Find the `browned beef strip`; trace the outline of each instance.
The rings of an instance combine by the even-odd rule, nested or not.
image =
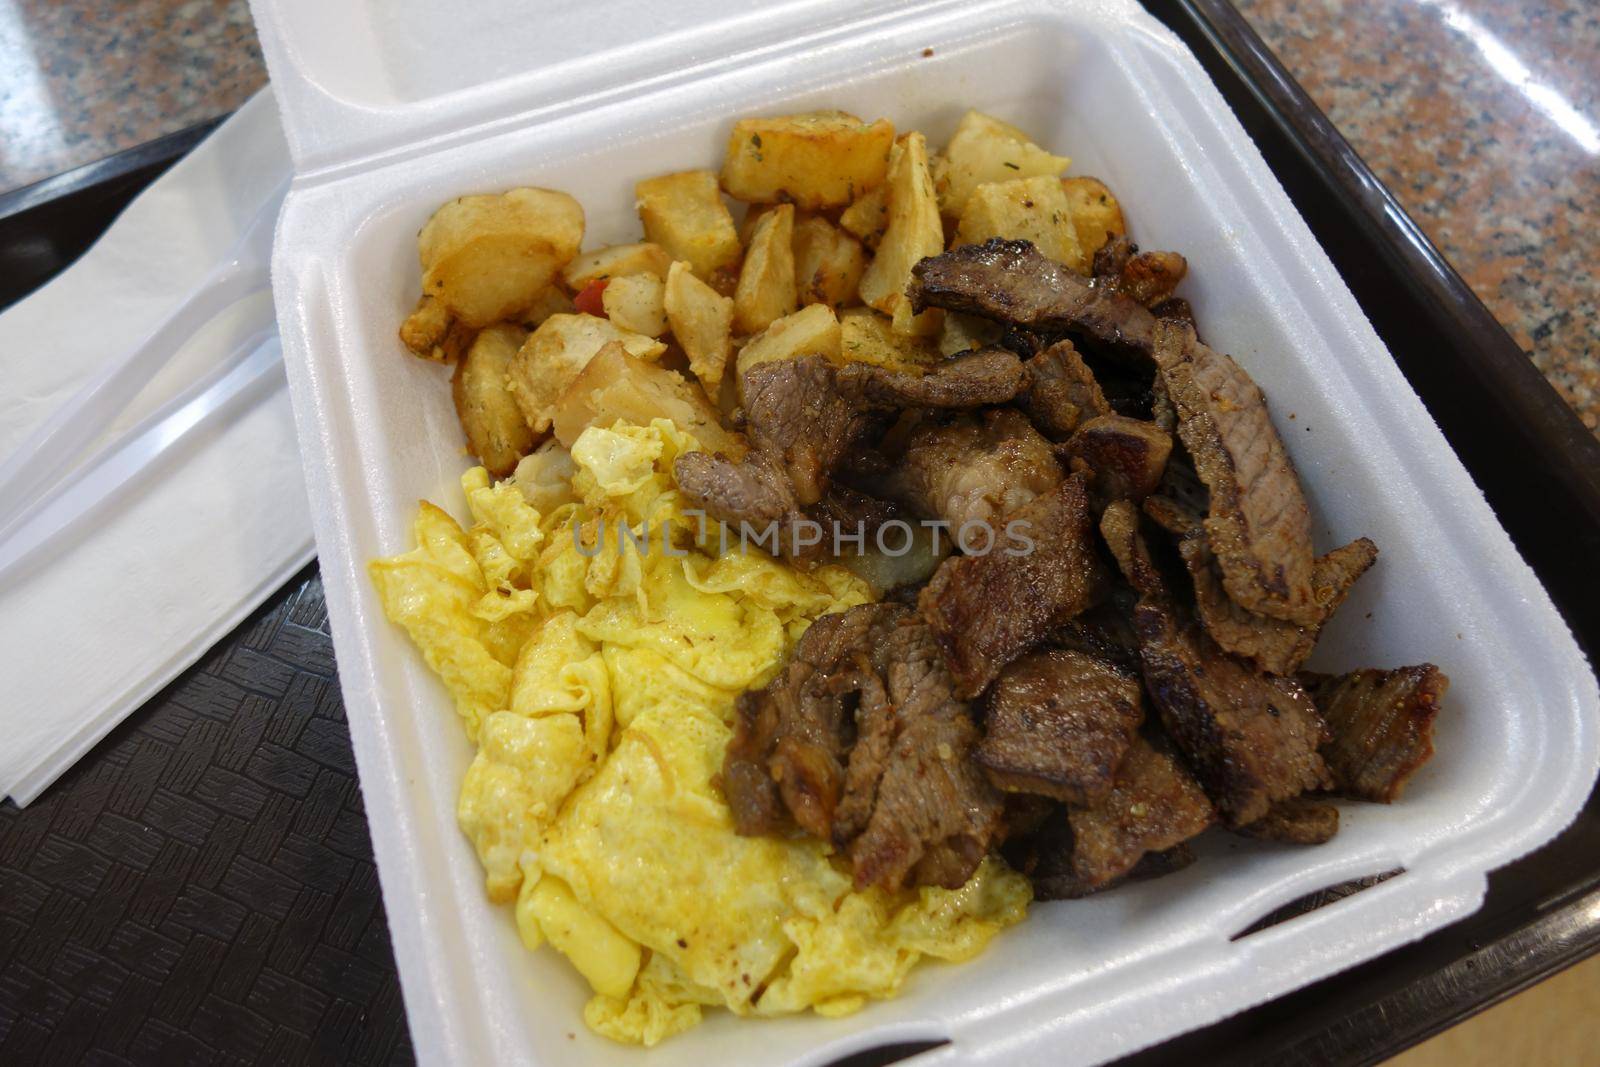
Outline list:
[[[798,509],[791,484],[780,469],[764,453],[752,452],[741,463],[719,454],[696,451],[683,454],[674,463],[674,477],[690,508],[703,510],[712,517],[737,527],[742,521],[755,528],[782,521]]]
[[[1186,325],[1198,332],[1197,318],[1189,301],[1180,297],[1171,297],[1151,306],[1151,312],[1156,318],[1172,320]]]
[[[1134,595],[1124,587],[1114,587],[1108,600],[1096,605],[1065,623],[1051,634],[1047,641],[1049,647],[1082,653],[1106,662],[1126,673],[1136,676],[1141,672],[1137,636],[1130,624]]]
[[[878,643],[909,610],[897,604],[868,604],[819,618],[798,642],[780,674],[764,690],[747,692],[738,699],[734,734],[725,753],[722,783],[740,835],[772,833],[787,824],[786,811],[804,830],[824,838],[831,833],[833,813],[845,784],[844,759],[855,738],[852,693],[835,684],[835,675],[848,672],[860,653]]]
[[[1238,833],[1257,839],[1284,843],[1308,845],[1325,843],[1336,834],[1339,826],[1339,811],[1335,805],[1323,799],[1302,796],[1281,801],[1271,807],[1263,817],[1239,829]]]
[[[1146,690],[1168,731],[1230,826],[1242,826],[1259,818],[1276,802],[1331,783],[1327,768],[1318,752],[1326,728],[1309,696],[1295,680],[1258,674],[1216,647],[1197,626],[1182,619],[1140,533],[1137,512],[1125,501],[1108,507],[1101,521],[1101,532],[1126,577],[1142,597],[1133,612]]]
[[[1031,873],[1037,899],[1075,898],[1100,890],[1133,873],[1145,855],[1166,853],[1203,832],[1216,820],[1215,809],[1190,771],[1161,737],[1136,736],[1116,773],[1110,792],[1091,807],[1067,806],[1064,815],[1050,818],[1032,840]],[[1163,865],[1172,870],[1182,865],[1182,854],[1170,857],[1178,862]]]
[[[1110,404],[1092,372],[1069,340],[1061,340],[1025,363],[1029,376],[1029,385],[1019,398],[1019,404],[1042,434],[1053,441],[1064,441],[1084,420],[1111,413]]]
[[[1006,517],[1007,526],[1032,540],[1032,551],[1010,548],[1003,531],[997,532],[996,549],[988,554],[952,557],[941,564],[919,598],[919,609],[944,649],[959,697],[967,700],[982,692],[1006,664],[1039,644],[1053,629],[1090,606],[1103,590],[1103,574],[1094,549],[1086,480],[1076,474]]]
[[[922,375],[900,372],[866,363],[851,363],[837,370],[838,387],[843,394],[870,408],[900,408],[919,407],[966,409],[1009,402],[1027,386],[1028,376],[1023,364],[1013,352],[1000,348],[985,348],[954,357]]]
[[[1095,255],[1092,264],[1092,273],[1096,283],[1115,290],[1144,305],[1152,308],[1170,298],[1173,290],[1187,274],[1187,260],[1177,252],[1159,251],[1141,252],[1125,235],[1110,239]]]
[[[1292,675],[1309,657],[1325,623],[1346,598],[1355,581],[1374,564],[1379,550],[1369,539],[1361,538],[1316,559],[1313,565],[1313,593],[1322,615],[1314,625],[1304,626],[1251,612],[1232,601],[1226,594],[1220,570],[1210,549],[1209,540],[1200,517],[1170,498],[1155,496],[1145,501],[1145,512],[1176,537],[1179,552],[1191,577],[1198,616],[1208,635],[1223,649],[1250,662],[1260,670],[1275,675]]]
[[[993,238],[981,244],[963,246],[938,256],[923,259],[913,269],[913,280],[906,290],[916,311],[938,306],[1047,332],[1078,331],[1103,343],[1149,352],[1155,319],[1145,307],[1107,286],[1098,286],[1040,254],[1030,242]]]
[[[765,453],[791,484],[796,502],[802,506],[817,503],[826,491],[832,471],[880,422],[880,412],[840,389],[835,365],[821,356],[806,356],[757,364],[743,375],[748,433],[757,451]]]
[[[1083,423],[1065,446],[1064,452],[1074,464],[1080,463],[1095,476],[1091,488],[1101,505],[1112,500],[1125,499],[1138,502],[1153,492],[1159,483],[1172,449],[1172,438],[1153,423],[1117,415],[1101,415]]]
[[[896,469],[880,483],[882,493],[901,501],[920,514],[950,523],[952,533],[968,522],[987,523],[999,534],[1006,515],[1060,484],[1064,475],[1049,445],[1021,413],[1009,407],[937,420],[925,420],[911,433]]]
[[[1322,748],[1339,793],[1355,798],[1389,804],[1400,796],[1409,778],[1433,755],[1433,725],[1450,679],[1431,663],[1385,670],[1367,669],[1336,676],[1314,675],[1303,676],[1333,736]]]
[[[1083,653],[1055,649],[1033,653],[1010,664],[995,682],[989,697],[983,738],[974,756],[993,784],[1002,791],[1038,794],[1080,805],[1093,805],[1109,792],[1115,771],[1144,718],[1139,681],[1107,663]]]
[[[1164,319],[1155,326],[1155,356],[1164,386],[1174,403],[1179,417],[1178,432],[1211,498],[1205,526],[1230,599],[1249,610],[1303,625],[1313,625],[1321,612],[1313,594],[1312,571],[1313,554],[1309,513],[1295,469],[1272,423],[1259,388],[1232,359],[1197,342],[1190,329]]]

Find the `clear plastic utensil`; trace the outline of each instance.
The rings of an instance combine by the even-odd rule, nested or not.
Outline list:
[[[275,334],[268,328],[240,346],[244,358],[234,358],[220,371],[171,403],[112,444],[0,534],[0,588],[46,548],[61,546],[73,529],[81,529],[84,520],[128,492],[183,440],[283,376],[281,350]]]
[[[270,285],[270,259],[275,222],[288,182],[283,183],[266,201],[222,260],[205,276],[196,289],[135,347],[111,362],[21,443],[0,467],[0,524],[12,523],[64,473],[108,424],[197,331],[225,307]]]

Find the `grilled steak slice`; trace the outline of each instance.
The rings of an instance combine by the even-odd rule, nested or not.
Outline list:
[[[1063,441],[1085,420],[1112,412],[1110,405],[1091,371],[1070,341],[1062,339],[1025,363],[1029,376],[1029,385],[1019,398],[1019,404],[1042,434],[1053,441]]]
[[[1387,803],[1399,798],[1409,778],[1433,755],[1433,725],[1450,679],[1431,663],[1386,670],[1365,669],[1338,676],[1307,675],[1303,677],[1333,736],[1322,748],[1339,793],[1359,799]]]
[[[1336,834],[1339,826],[1339,812],[1337,807],[1328,801],[1310,797],[1295,797],[1276,803],[1263,817],[1239,829],[1238,833],[1257,839],[1284,843],[1310,845],[1325,843]]]
[[[1183,855],[1170,852],[1211,826],[1217,816],[1211,803],[1188,769],[1164,741],[1136,735],[1116,773],[1110,792],[1092,807],[1067,806],[1065,817],[1052,817],[1032,840],[1031,874],[1037,899],[1075,898],[1100,890],[1132,874],[1148,854],[1174,861],[1152,860],[1147,873],[1155,874],[1182,866]]]
[[[1175,252],[1161,251],[1139,252],[1138,248],[1123,235],[1112,239],[1094,255],[1092,272],[1097,284],[1106,285],[1151,309],[1170,298],[1172,292],[1187,274],[1187,259]]]
[[[993,784],[1002,791],[1037,794],[1084,806],[1095,804],[1110,791],[1115,771],[1144,718],[1137,679],[1100,660],[1076,651],[1050,650],[1030,654],[1009,665],[997,679],[989,699],[983,739],[974,756]]]
[[[1186,325],[1198,332],[1198,324],[1192,307],[1186,299],[1179,297],[1171,297],[1152,306],[1151,311],[1154,316],[1159,319],[1169,319]]]
[[[1040,254],[1030,242],[994,238],[977,245],[967,245],[917,263],[907,292],[917,312],[931,306],[970,313],[1039,332],[1077,331],[1105,344],[1150,352],[1155,319],[1145,307],[1107,286],[1098,286]]]
[[[858,445],[879,422],[879,412],[840,389],[835,365],[817,355],[761,363],[745,372],[743,379],[749,435],[754,445],[787,477],[797,503],[808,506],[820,500],[827,489],[831,473],[854,446]]]
[[[1028,376],[1016,354],[1001,348],[986,348],[954,357],[924,374],[911,374],[863,363],[851,363],[837,370],[838,385],[843,394],[870,408],[897,408],[920,407],[966,409],[1009,402],[1027,386]]]
[[[1310,517],[1296,472],[1273,426],[1259,388],[1232,359],[1197,342],[1189,328],[1164,319],[1155,326],[1155,354],[1163,384],[1176,407],[1179,419],[1178,432],[1211,496],[1205,526],[1230,599],[1249,610],[1303,625],[1315,625],[1321,612],[1313,594]]]
[[[1006,517],[1009,528],[1023,532],[1033,543],[1033,551],[1008,556],[1009,548],[983,555],[953,557],[943,562],[919,597],[919,609],[944,649],[959,698],[970,699],[983,691],[1009,662],[1039,644],[1052,629],[1091,606],[1102,590],[1103,576],[1093,545],[1086,481],[1077,474]]]
[[[881,689],[864,688],[858,716],[859,739],[850,756],[845,795],[833,827],[833,841],[848,848],[858,889],[875,884],[891,891],[907,884],[960,887],[971,875],[1001,830],[1002,802],[970,757],[980,735],[964,703],[957,700],[941,652],[924,623],[907,612],[893,629],[884,633],[871,652],[872,673],[882,681]]]
[[[946,521],[954,532],[967,523],[986,523],[999,535],[1005,516],[1060,484],[1064,475],[1048,444],[1021,413],[1009,407],[941,420],[925,420],[911,434],[897,469],[883,483],[883,491],[921,514]]]
[[[1308,694],[1295,680],[1260,675],[1218,649],[1195,625],[1182,621],[1138,529],[1138,513],[1125,501],[1108,507],[1101,521],[1102,536],[1141,599],[1132,612],[1146,689],[1168,731],[1230,826],[1243,826],[1261,817],[1276,802],[1331,783],[1328,770],[1317,750],[1326,737],[1325,726]]]
[[[757,529],[783,520],[795,512],[798,507],[791,484],[771,458],[760,452],[751,452],[741,463],[723,455],[697,451],[683,454],[674,463],[674,478],[690,507],[703,510],[716,519],[737,526],[743,521]]]
[[[1228,598],[1201,519],[1170,498],[1152,497],[1145,502],[1145,512],[1178,538],[1178,550],[1191,576],[1198,615],[1205,630],[1219,647],[1248,661],[1267,674],[1292,675],[1310,657],[1324,624],[1344,601],[1355,581],[1371,567],[1378,555],[1377,547],[1367,538],[1358,539],[1313,561],[1313,593],[1322,615],[1314,625],[1304,626],[1248,611]]]
[[[1050,647],[1084,654],[1103,661],[1125,673],[1138,676],[1140,668],[1137,636],[1131,627],[1132,595],[1125,587],[1113,588],[1110,598],[1068,621],[1050,635],[1047,643]]]
[[[1080,463],[1094,474],[1093,492],[1100,503],[1120,499],[1141,501],[1155,490],[1160,481],[1172,448],[1172,438],[1153,423],[1117,415],[1101,415],[1083,423],[1065,446],[1065,453],[1075,465]]]
[[[819,618],[800,639],[781,673],[765,689],[742,694],[738,700],[734,735],[727,748],[723,768],[723,784],[738,834],[751,835],[776,832],[787,825],[789,816],[806,831],[825,838],[831,833],[833,813],[844,787],[846,755],[855,738],[853,691],[835,684],[836,675],[849,672],[862,652],[881,642],[897,621],[911,614],[905,607],[889,604],[868,604]]]

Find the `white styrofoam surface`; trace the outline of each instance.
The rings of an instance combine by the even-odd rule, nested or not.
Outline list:
[[[1487,872],[1548,840],[1577,812],[1600,762],[1596,684],[1566,628],[1225,104],[1181,45],[1127,0],[1023,0],[861,13],[856,29],[832,24],[803,40],[778,37],[735,62],[614,90],[575,117],[539,99],[470,136],[428,143],[417,125],[395,160],[308,173],[291,192],[279,230],[274,282],[347,709],[414,1040],[427,1061],[563,1064],[637,1061],[645,1054],[611,1044],[581,1027],[582,981],[554,952],[525,952],[505,910],[485,901],[478,862],[454,823],[454,795],[471,754],[443,692],[399,631],[386,622],[364,572],[367,559],[406,549],[418,497],[459,509],[458,477],[466,462],[442,369],[403,355],[393,336],[419,288],[414,235],[437,205],[452,196],[529,184],[568,189],[585,203],[589,245],[636,238],[631,183],[673,169],[715,165],[734,115],[824,106],[887,116],[940,142],[969,105],[1007,117],[1118,190],[1138,241],[1184,251],[1194,272],[1184,287],[1212,344],[1236,355],[1267,392],[1311,498],[1320,547],[1368,534],[1384,552],[1325,637],[1314,665],[1339,668],[1435,661],[1454,681],[1438,730],[1438,754],[1396,806],[1345,805],[1341,835],[1315,850],[1208,840],[1203,861],[1174,876],[1080,901],[1044,905],[970,964],[918,968],[903,996],[842,1019],[737,1020],[723,1014],[647,1053],[652,1064],[822,1064],[848,1050],[915,1038],[951,1038],[927,1062],[1094,1063],[1217,1019],[1427,933],[1480,905]],[[1278,905],[1336,882],[1405,866],[1407,873],[1319,911],[1232,943],[1229,938]],[[392,105],[408,124],[437,106],[477,116],[518,80],[425,86],[444,94]],[[681,39],[698,56],[754,31],[744,22]],[[286,104],[291,140],[315,133],[317,107]],[[289,0],[256,0],[258,19],[293,14]],[[634,5],[597,3],[600,30]],[[375,99],[370,82],[343,88],[349,100]]]

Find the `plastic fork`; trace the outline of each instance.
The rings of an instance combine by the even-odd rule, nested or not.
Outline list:
[[[272,193],[219,263],[206,275],[197,288],[135,347],[113,361],[22,442],[15,453],[0,465],[0,524],[14,528],[27,508],[47,492],[109,423],[196,332],[224,308],[270,286],[270,258],[275,221],[288,183],[284,183]]]

